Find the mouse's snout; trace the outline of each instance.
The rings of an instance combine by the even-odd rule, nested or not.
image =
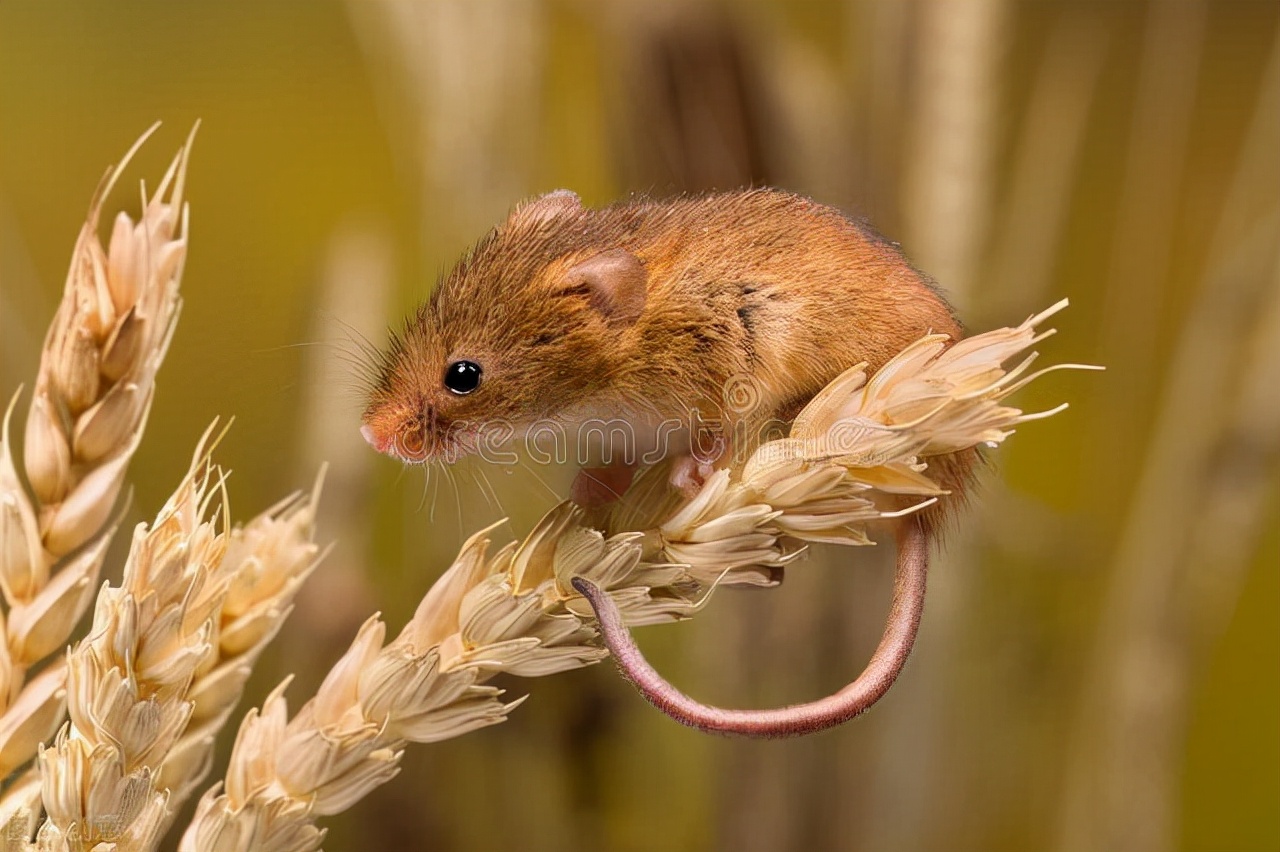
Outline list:
[[[360,434],[375,451],[398,459],[406,463],[416,464],[426,461],[431,454],[426,442],[422,425],[415,420],[408,423],[389,424],[374,416],[360,426]]]
[[[379,438],[371,425],[367,424],[363,424],[360,428],[360,433],[369,445],[379,453],[386,452],[387,444],[385,440]]]

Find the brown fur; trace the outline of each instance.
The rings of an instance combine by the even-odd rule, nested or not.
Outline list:
[[[767,188],[658,201],[641,197],[601,209],[584,209],[570,193],[553,193],[520,206],[457,264],[391,345],[363,418],[383,450],[418,429],[423,450],[401,454],[430,461],[445,451],[451,424],[501,418],[520,425],[588,406],[623,416],[648,412],[683,418],[693,407],[719,409],[727,382],[750,376],[761,396],[751,413],[728,415],[752,424],[793,412],[846,368],[864,360],[874,370],[919,337],[934,331],[960,338],[962,329],[934,285],[908,263],[897,247],[833,209],[796,195]],[[575,264],[620,248],[640,259],[648,278],[643,310],[632,322],[614,323],[568,274]],[[459,398],[442,387],[444,367],[460,357],[481,363],[485,376],[477,392]],[[977,454],[968,453],[931,463],[949,490],[961,491],[971,476]],[[926,519],[934,527],[942,514],[935,512]]]

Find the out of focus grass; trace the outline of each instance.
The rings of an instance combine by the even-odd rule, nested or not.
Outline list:
[[[508,725],[412,753],[400,780],[336,822],[329,848],[550,849],[1063,849],[1074,819],[1090,823],[1089,836],[1123,837],[1124,803],[1074,816],[1066,803],[1111,766],[1101,740],[1115,707],[1087,703],[1108,665],[1101,632],[1130,566],[1117,557],[1148,448],[1162,428],[1157,408],[1169,394],[1198,394],[1166,369],[1201,314],[1211,267],[1245,235],[1220,225],[1277,46],[1277,6],[1246,1],[1205,4],[1183,21],[1145,4],[858,2],[684,4],[544,2],[400,4],[396,19],[376,3],[0,4],[0,390],[28,380],[89,195],[106,165],[157,118],[171,143],[202,120],[191,171],[192,247],[184,283],[185,309],[132,477],[138,517],[154,512],[212,416],[238,417],[225,445],[235,514],[244,518],[309,480],[320,455],[342,459],[329,532],[347,544],[293,620],[262,681],[298,669],[300,692],[370,609],[401,622],[467,533],[505,514],[522,530],[554,499],[526,473],[489,473],[502,506],[490,505],[473,473],[431,484],[367,453],[355,431],[359,389],[316,372],[315,359],[340,350],[350,311],[335,306],[334,258],[354,240],[388,272],[353,277],[373,307],[370,336],[408,311],[455,256],[522,195],[568,185],[596,204],[633,190],[665,192],[768,180],[869,215],[928,270],[957,269],[950,286],[974,328],[1016,322],[1064,294],[1074,303],[1045,349],[1053,359],[1106,362],[1107,375],[1060,376],[1028,390],[1027,408],[1071,400],[1069,413],[1026,428],[1003,449],[974,526],[940,561],[921,646],[905,680],[871,716],[809,742],[756,744],[706,739],[658,719],[603,668],[510,688],[535,694]],[[1166,772],[1146,783],[1165,792],[1167,834],[1142,848],[1265,850],[1280,848],[1280,549],[1274,445],[1242,447],[1226,438],[1190,482],[1240,453],[1265,474],[1259,540],[1248,542],[1243,563],[1214,555],[1174,575],[1226,591],[1208,614],[1162,585],[1124,612],[1189,629],[1168,634],[1189,689],[1146,726],[1174,732]],[[883,572],[865,553],[853,568],[842,553],[800,565],[780,592],[720,597],[699,624],[651,631],[644,643],[696,694],[732,703],[800,699],[831,687],[869,651],[887,595]],[[1280,203],[1274,169],[1255,180],[1243,219],[1254,226]],[[1261,236],[1271,275],[1256,313],[1274,301],[1280,233]],[[149,144],[135,173],[156,173],[173,145]],[[976,213],[949,220],[937,212],[957,197]],[[318,410],[336,437],[316,444]],[[1195,521],[1170,513],[1170,537]],[[930,103],[940,86],[964,99]]]

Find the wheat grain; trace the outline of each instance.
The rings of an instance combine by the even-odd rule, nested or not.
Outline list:
[[[118,849],[153,849],[181,801],[206,775],[213,740],[237,701],[252,664],[287,616],[294,592],[316,563],[317,547],[310,541],[315,498],[290,497],[238,530],[226,530],[227,502],[221,473],[207,459],[208,432],[190,471],[150,528],[138,526],[120,587],[107,586],[99,593],[91,633],[68,656],[67,692],[70,721],[41,753],[42,797],[48,817],[36,836],[40,848],[88,848],[98,842],[116,843]]]
[[[217,570],[226,548],[225,513],[209,510],[214,498],[224,497],[221,477],[203,452],[149,529],[144,523],[136,528],[120,587],[104,586],[98,595],[90,634],[67,657],[68,724],[60,730],[52,746],[41,750],[42,799],[47,816],[36,837],[41,849],[87,849],[98,843],[114,843],[125,849],[152,849],[164,828],[170,795],[158,782],[158,772],[168,752],[186,728],[194,707],[186,694],[200,666],[215,652],[212,642],[216,616],[228,582]]]
[[[182,195],[190,138],[170,166],[153,198],[143,193],[142,216],[136,224],[123,212],[116,218],[108,248],[104,249],[98,235],[102,204],[142,139],[105,178],[92,203],[75,248],[61,304],[46,339],[27,420],[23,468],[32,493],[26,491],[15,461],[10,426],[17,396],[8,406],[0,435],[0,587],[7,609],[5,639],[1,646],[0,732],[26,731],[30,736],[0,738],[0,775],[28,761],[41,738],[32,727],[37,717],[56,729],[59,713],[47,713],[53,692],[41,703],[20,700],[27,669],[64,645],[90,600],[114,526],[107,523],[144,426],[158,368],[166,350],[178,310],[177,290],[186,248],[186,226]],[[40,710],[30,721],[21,716]]]
[[[170,791],[170,814],[203,782],[210,769],[214,741],[239,700],[254,663],[290,614],[296,593],[317,564],[321,554],[313,539],[315,513],[323,476],[309,495],[294,494],[231,532],[215,575],[226,583],[218,612],[211,620],[214,632],[210,642],[214,650],[197,668],[186,695],[193,703],[191,719],[159,768],[159,786]]]
[[[57,660],[28,684],[27,670],[66,644],[71,631],[88,607],[115,525],[107,522],[144,427],[158,368],[166,350],[178,312],[178,287],[187,243],[183,186],[191,137],[175,157],[152,198],[143,186],[142,213],[137,224],[124,212],[116,217],[107,249],[97,236],[104,201],[147,134],[107,173],[92,201],[74,250],[61,304],[46,338],[28,416],[21,472],[15,457],[10,427],[18,395],[10,401],[0,428],[0,588],[5,606],[0,615],[4,638],[0,643],[0,778],[31,761],[41,743],[53,735],[66,713],[65,662]],[[38,815],[29,774],[7,786],[0,800],[0,814],[5,815],[6,842],[28,837]]]
[[[108,247],[104,250],[98,234],[102,205],[137,145],[119,166],[111,170],[94,199],[76,245],[61,307],[46,339],[26,427],[25,468],[33,491],[46,560],[59,558],[95,536],[110,513],[123,480],[124,471],[138,443],[154,391],[154,379],[172,333],[179,308],[178,287],[187,245],[186,213],[182,195],[191,139],[170,165],[153,198],[143,190],[141,219],[135,224],[123,211],[114,221]]]
[[[48,815],[34,842],[39,849],[81,849],[103,841],[123,850],[154,848],[178,805],[207,775],[213,740],[238,700],[253,663],[289,613],[293,597],[319,556],[311,537],[319,481],[311,497],[292,496],[230,533],[208,517],[211,500],[221,495],[221,523],[226,527],[226,493],[204,450],[151,529],[138,527],[121,585],[100,591],[92,632],[67,658],[54,661],[27,683],[26,669],[65,644],[69,633],[89,603],[114,525],[105,524],[146,420],[157,370],[171,336],[178,311],[177,287],[187,242],[182,187],[191,139],[187,140],[151,200],[143,190],[143,215],[137,224],[123,213],[117,217],[108,250],[96,238],[102,203],[133,152],[105,178],[80,234],[61,307],[48,334],[28,419],[24,466],[31,493],[26,491],[12,451],[10,424],[17,398],[10,403],[0,431],[0,578],[8,612],[0,612],[0,710],[0,778],[28,762],[42,743],[59,733],[32,769],[8,782],[0,803],[5,849],[28,849],[43,806]],[[69,705],[72,725],[61,726]]]

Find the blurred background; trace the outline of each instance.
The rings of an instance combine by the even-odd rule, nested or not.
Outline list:
[[[397,781],[329,823],[329,850],[1280,850],[1280,508],[1280,3],[1002,0],[384,2],[100,4],[79,0],[52,5],[0,3],[0,397],[31,379],[80,222],[100,176],[154,120],[163,121],[107,207],[136,209],[136,179],[155,180],[196,119],[202,121],[189,178],[192,225],[183,314],[133,474],[133,517],[151,517],[181,476],[198,435],[215,415],[237,417],[218,458],[230,467],[233,513],[246,520],[332,463],[318,536],[337,542],[248,692],[254,704],[289,671],[296,708],[368,614],[379,609],[396,630],[469,532],[509,516],[498,537],[522,535],[564,493],[568,472],[462,468],[430,479],[371,453],[356,432],[362,389],[346,359],[358,334],[379,342],[469,244],[527,195],[568,186],[596,205],[638,190],[658,194],[758,184],[781,185],[868,218],[945,286],[971,331],[1016,323],[1065,295],[1072,302],[1041,349],[1047,360],[1106,364],[1106,374],[1053,374],[1017,397],[1028,411],[1070,401],[1070,411],[1024,428],[1001,448],[969,521],[937,559],[920,642],[901,682],[866,718],[802,741],[744,742],[707,738],[657,716],[607,666],[503,687],[533,696],[506,724],[408,753]],[[693,622],[644,630],[640,642],[673,680],[704,700],[750,707],[813,698],[843,684],[869,658],[888,606],[891,553],[818,551],[774,591],[725,591]]]

